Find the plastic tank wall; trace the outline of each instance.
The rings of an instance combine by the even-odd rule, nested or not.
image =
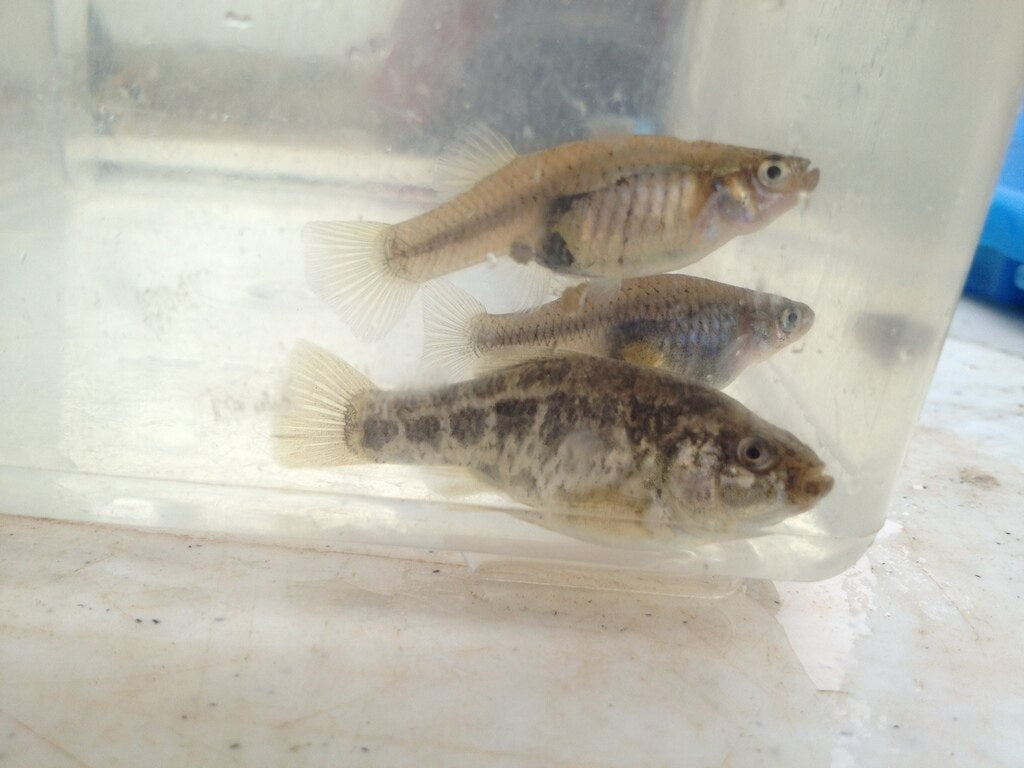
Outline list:
[[[819,578],[854,561],[882,524],[890,486],[918,412],[979,231],[1022,91],[1024,3],[865,4],[802,2],[444,2],[138,3],[96,1],[6,2],[0,10],[0,479],[2,512],[150,526],[265,534],[318,545],[382,547],[410,557],[421,547],[462,551],[473,564],[545,570],[545,563],[611,564],[640,572]],[[652,132],[774,149],[811,158],[823,179],[806,203],[756,234],[737,239],[684,271],[799,299],[815,309],[816,325],[801,342],[745,372],[727,391],[760,415],[798,435],[824,458],[837,486],[819,506],[755,539],[702,543],[666,553],[609,550],[561,537],[503,514],[511,502],[447,472],[383,465],[308,472],[280,469],[271,458],[269,438],[285,362],[300,337],[325,345],[386,387],[422,383],[420,301],[383,344],[363,343],[306,288],[299,231],[308,219],[403,220],[438,203],[432,170],[437,153],[465,127],[481,122],[503,132],[521,152],[611,131]],[[456,276],[495,312],[516,306],[490,264]]]

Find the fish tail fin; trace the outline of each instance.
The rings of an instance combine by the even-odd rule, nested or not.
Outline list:
[[[323,349],[308,342],[300,342],[294,351],[289,365],[285,401],[277,416],[273,435],[275,458],[281,465],[291,467],[318,467],[362,463],[366,460],[352,449],[346,437],[351,401],[356,395],[376,389],[369,380],[345,362]]]
[[[392,328],[419,288],[419,283],[396,274],[388,259],[393,225],[375,222],[330,222],[321,221],[307,223],[301,232],[305,250],[307,279],[313,291],[339,314],[362,340],[372,341],[381,338]]]
[[[473,338],[474,320],[485,316],[486,312],[482,304],[464,291],[445,281],[433,281],[425,290],[423,307],[424,323],[424,362],[441,369],[449,374],[459,377],[472,372],[480,355]]]

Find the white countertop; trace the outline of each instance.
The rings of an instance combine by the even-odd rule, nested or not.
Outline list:
[[[1024,609],[1021,597],[1024,511],[1024,318],[962,304],[897,485],[885,527],[868,553],[844,575],[816,584],[748,582],[715,599],[568,589],[483,580],[458,563],[429,563],[18,517],[0,518],[0,766],[316,765],[471,766],[1021,765],[1024,759],[1024,666],[1018,644]]]

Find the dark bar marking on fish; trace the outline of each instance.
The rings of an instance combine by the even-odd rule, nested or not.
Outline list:
[[[494,408],[497,418],[495,428],[498,439],[503,440],[510,436],[521,438],[531,430],[538,407],[537,401],[533,399],[509,399],[496,402]]]
[[[539,436],[543,444],[550,445],[555,443],[575,424],[579,421],[579,410],[580,399],[570,394],[564,393],[555,393],[548,397],[546,413],[539,428]]]
[[[467,447],[479,443],[483,436],[486,426],[487,413],[483,409],[475,408],[466,408],[452,413],[449,418],[449,427],[451,436],[462,445]]]
[[[677,426],[682,414],[678,409],[664,404],[652,404],[651,400],[632,397],[630,403],[626,423],[628,437],[633,444],[639,444],[646,439],[653,439],[665,453],[670,452],[670,448],[679,438]]]
[[[366,419],[363,425],[362,443],[365,448],[374,451],[379,450],[397,436],[399,431],[398,425],[394,421],[373,417]]]
[[[547,216],[547,228],[549,232],[541,246],[541,251],[536,257],[538,263],[555,271],[562,271],[571,267],[576,261],[575,257],[569,249],[564,237],[555,230],[560,220],[566,213],[570,212],[577,202],[586,198],[590,193],[567,195],[555,198],[549,206]]]
[[[516,369],[516,374],[518,378],[518,386],[523,390],[529,390],[535,387],[549,388],[554,384],[561,382],[572,372],[571,362],[566,358],[556,358],[546,366],[524,366]],[[485,394],[478,389],[479,396]],[[495,377],[491,380],[495,381],[500,377]]]
[[[405,435],[409,441],[419,443],[426,443],[435,448],[438,446],[440,437],[440,421],[438,417],[434,416],[423,416],[406,422],[405,427]]]
[[[561,234],[553,232],[546,238],[539,260],[542,265],[556,271],[565,271],[575,263],[575,259]]]
[[[562,216],[571,210],[577,201],[592,193],[583,193],[581,194],[559,196],[552,201],[549,207],[547,221],[549,227],[554,227]]]

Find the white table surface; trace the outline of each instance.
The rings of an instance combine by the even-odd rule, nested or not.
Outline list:
[[[1024,671],[1021,649],[1024,514],[1024,319],[967,303],[961,306],[892,501],[887,522],[870,551],[847,573],[817,584],[747,582],[718,599],[642,595],[482,581],[463,567],[19,517],[0,517],[0,766],[321,765],[468,766],[1024,765]]]

